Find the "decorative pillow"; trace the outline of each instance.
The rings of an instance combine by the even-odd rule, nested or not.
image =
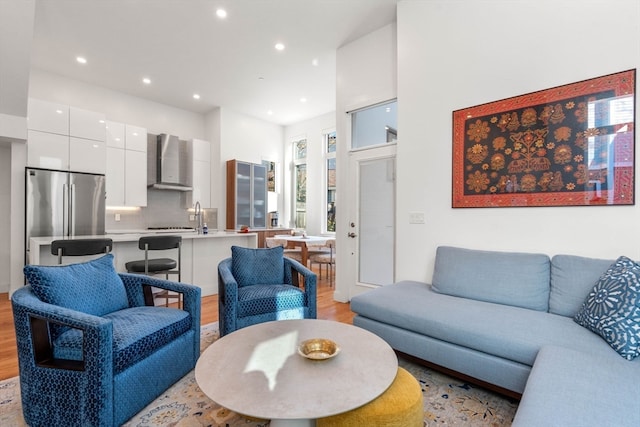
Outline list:
[[[24,274],[37,297],[44,302],[93,315],[100,316],[129,307],[125,288],[113,265],[113,254],[108,254],[96,259],[82,263],[57,266],[25,265]]]
[[[282,284],[284,279],[284,250],[282,246],[271,248],[259,248],[257,249],[232,246],[232,273],[239,286],[245,286],[259,284]]]
[[[608,342],[611,347],[627,360],[631,360],[640,355],[640,265],[625,256],[618,258],[601,277],[587,297],[581,309],[574,318],[577,323],[598,334]]]

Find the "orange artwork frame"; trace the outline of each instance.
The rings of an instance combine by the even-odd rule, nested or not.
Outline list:
[[[621,72],[454,111],[453,116],[453,169],[452,208],[621,205],[633,205],[635,201],[634,185],[635,181],[635,81],[636,69]]]

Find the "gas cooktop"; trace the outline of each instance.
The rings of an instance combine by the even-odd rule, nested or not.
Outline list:
[[[164,226],[160,227],[148,227],[149,230],[196,230],[192,227],[174,226]]]
[[[162,227],[148,227],[148,230],[162,233],[179,232],[195,232],[195,228],[191,227],[175,226],[164,226]]]

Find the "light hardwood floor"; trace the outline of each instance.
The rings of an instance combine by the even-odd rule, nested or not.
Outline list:
[[[18,368],[16,344],[11,305],[7,293],[0,294],[0,381],[18,375]],[[346,323],[351,323],[354,316],[348,303],[341,303],[333,300],[333,294],[334,288],[329,286],[327,275],[323,273],[323,278],[318,277],[317,300],[318,318]],[[207,296],[202,299],[201,324],[207,324],[218,320],[217,295]],[[319,273],[315,267],[314,272]]]

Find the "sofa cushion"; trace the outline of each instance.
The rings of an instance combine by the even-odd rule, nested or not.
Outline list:
[[[446,342],[527,365],[532,366],[538,352],[542,345],[553,344],[591,353],[607,354],[611,357],[618,357],[608,344],[597,335],[575,323],[572,318],[500,304],[490,303],[436,293],[425,282],[403,281],[395,284],[377,288],[353,297],[351,301],[351,310],[361,316],[380,322]]]
[[[262,285],[239,287],[238,294],[238,299],[237,316],[242,317],[253,316],[261,314],[270,313],[303,307],[305,306],[305,292],[294,286],[282,284],[274,285]]]
[[[586,297],[604,272],[608,269],[615,260],[598,259],[569,255],[555,255],[551,260],[551,272],[549,308],[549,313],[559,314],[564,316],[573,317],[579,311],[583,304]]]
[[[113,327],[113,359],[114,375],[123,371],[130,366],[146,358],[158,349],[171,342],[191,328],[191,317],[189,313],[178,309],[162,307],[142,306],[122,310],[105,315],[104,318],[112,321]],[[83,332],[78,329],[69,329],[55,340],[53,344],[55,358],[73,360],[83,360]]]
[[[437,292],[449,295],[543,311],[548,311],[550,268],[549,256],[542,254],[500,252],[475,250],[442,246],[437,249],[433,279],[433,289]]]
[[[586,298],[582,307],[575,317],[576,322],[601,336],[622,356],[628,360],[632,360],[640,354],[640,265],[625,256],[619,258],[603,275]]]
[[[284,280],[284,259],[282,246],[271,248],[247,248],[236,246],[232,246],[232,273],[237,282],[240,287],[258,284],[282,284]]]
[[[25,265],[24,270],[25,276],[37,297],[44,302],[93,315],[100,316],[128,307],[128,301],[125,288],[113,265],[113,254],[108,254],[88,262],[66,265],[53,266]],[[83,298],[78,298],[79,294]]]
[[[544,346],[539,352],[530,374],[513,422],[513,427],[568,426],[640,426],[640,411],[638,404],[640,377],[640,363],[626,361],[614,355],[591,354],[587,351],[578,351],[556,346]]]

